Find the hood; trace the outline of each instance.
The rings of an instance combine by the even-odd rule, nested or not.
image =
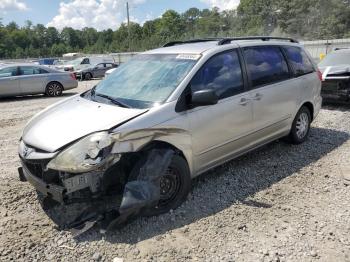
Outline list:
[[[332,74],[338,74],[349,73],[350,71],[350,65],[339,65],[335,66],[329,66],[319,67],[320,71],[323,73],[327,71],[327,75]]]
[[[49,152],[54,152],[66,145],[82,137],[95,132],[106,130],[140,115],[146,112],[147,110],[134,109],[124,108],[116,106],[99,103],[82,98],[78,95],[63,102],[57,104],[46,109],[34,117],[27,125],[24,130],[22,138],[25,143],[36,148]]]

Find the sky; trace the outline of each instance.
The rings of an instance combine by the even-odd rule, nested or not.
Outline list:
[[[181,13],[192,7],[196,7],[200,9],[211,8],[215,6],[223,10],[236,8],[240,0],[144,0],[0,0],[0,16],[3,24],[7,24],[13,20],[22,27],[27,19],[36,24],[43,24],[46,26],[53,26],[59,29],[68,26],[78,29],[86,27],[93,27],[98,30],[102,30],[110,28],[114,29],[118,28],[121,23],[126,21],[126,2],[129,2],[131,21],[137,22],[142,24],[146,21],[160,17],[166,10],[171,9]]]

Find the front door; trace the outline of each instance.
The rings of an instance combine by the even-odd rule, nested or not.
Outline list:
[[[236,50],[231,51],[218,54],[208,60],[191,81],[190,86],[192,92],[208,89],[214,89],[219,98],[219,102],[215,105],[195,108],[188,112],[192,137],[192,142],[194,157],[194,163],[197,173],[204,171],[224,160],[240,149],[239,140],[249,132],[252,127],[252,106],[245,89],[239,56]]]
[[[93,72],[93,76],[97,78],[103,77],[105,72],[105,64],[103,63],[99,64],[95,67],[95,68]]]

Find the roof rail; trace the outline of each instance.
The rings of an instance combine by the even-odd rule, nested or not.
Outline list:
[[[277,37],[263,36],[247,36],[249,37],[244,37],[224,38],[209,38],[197,39],[181,41],[174,41],[166,43],[163,47],[170,47],[172,46],[185,44],[196,43],[214,41],[218,41],[218,45],[222,45],[229,44],[233,41],[248,40],[260,40],[264,41],[275,40],[281,40],[288,41],[294,43],[299,43],[298,41],[292,38]]]
[[[242,37],[228,38],[223,38],[223,39],[219,41],[218,45],[223,45],[231,43],[232,41],[249,40],[260,40],[264,41],[275,40],[283,40],[288,41],[294,43],[299,43],[298,41],[292,38],[279,37],[261,36],[250,36],[246,37]]]
[[[165,47],[169,47],[177,45],[187,44],[194,43],[204,42],[215,41],[220,41],[224,38],[205,38],[201,39],[196,39],[181,41],[175,41],[169,42],[162,46]]]

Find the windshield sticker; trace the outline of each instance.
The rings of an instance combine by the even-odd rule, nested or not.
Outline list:
[[[190,54],[179,54],[176,58],[176,59],[189,60],[198,60],[200,57],[200,55]]]

